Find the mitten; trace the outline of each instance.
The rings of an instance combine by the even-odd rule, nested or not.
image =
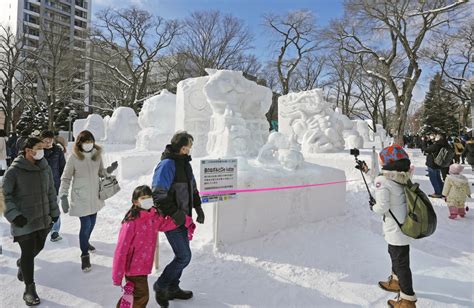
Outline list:
[[[196,221],[201,224],[203,224],[205,220],[205,216],[203,211],[202,208],[203,207],[196,207],[195,210],[197,214],[197,216]]]
[[[67,195],[62,195],[60,199],[61,199],[61,206],[64,213],[68,213],[69,209],[69,203]]]
[[[26,225],[28,221],[26,217],[22,215],[18,215],[20,216],[15,217],[15,219],[13,219],[12,223],[16,226],[21,228],[25,226]]]
[[[117,169],[118,165],[118,162],[116,161],[114,162],[110,165],[110,166],[106,168],[106,172],[109,174],[110,174]]]

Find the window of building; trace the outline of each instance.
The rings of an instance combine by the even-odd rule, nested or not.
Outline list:
[[[83,21],[79,20],[75,20],[74,22],[75,26],[82,28],[85,28],[83,29],[87,28],[87,23]]]

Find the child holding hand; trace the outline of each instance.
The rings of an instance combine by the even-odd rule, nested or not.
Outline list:
[[[112,274],[113,284],[117,286],[121,286],[124,275],[128,285],[133,285],[133,307],[146,307],[149,297],[149,293],[147,277],[151,272],[153,265],[155,251],[158,231],[167,231],[172,230],[178,227],[173,220],[169,216],[165,217],[161,216],[153,206],[152,192],[150,187],[144,185],[136,188],[133,193],[132,200],[132,208],[128,211],[123,220],[114,256]],[[191,241],[195,229],[195,225],[190,216],[186,216],[185,222],[185,226],[188,230],[188,237]],[[117,303],[117,307],[120,307],[122,299]]]

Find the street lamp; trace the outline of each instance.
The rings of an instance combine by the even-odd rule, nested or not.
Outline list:
[[[73,110],[72,110],[69,112],[68,119],[69,124],[68,129],[68,142],[69,142],[73,141],[72,134],[72,124],[73,116],[77,113]]]

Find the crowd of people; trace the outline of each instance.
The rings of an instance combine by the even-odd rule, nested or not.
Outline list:
[[[61,205],[62,213],[79,218],[80,225],[79,240],[81,270],[88,273],[92,268],[90,254],[96,248],[90,244],[90,238],[96,224],[98,211],[105,205],[99,194],[100,179],[109,176],[118,166],[117,161],[105,168],[102,160],[103,150],[97,143],[92,133],[86,130],[81,132],[76,138],[70,154],[66,158],[67,146],[51,131],[24,133],[18,138],[14,135],[0,139],[0,156],[4,151],[5,166],[1,165],[6,171],[3,178],[4,216],[10,222],[13,241],[19,243],[21,254],[16,263],[18,268],[17,278],[25,284],[23,299],[26,305],[32,306],[40,303],[34,279],[34,260],[43,248],[49,234],[52,242],[60,241],[61,212],[57,203]],[[149,297],[147,276],[151,273],[158,232],[163,230],[175,255],[173,260],[167,265],[154,285],[155,298],[160,307],[168,307],[170,299],[191,299],[194,293],[180,288],[180,277],[191,260],[191,251],[189,242],[192,238],[195,227],[192,217],[192,208],[197,212],[196,222],[204,223],[204,214],[192,169],[190,152],[193,144],[193,137],[185,132],[177,132],[166,147],[160,162],[155,169],[151,186],[143,185],[136,188],[132,196],[132,205],[123,219],[113,262],[112,277],[114,285],[123,286],[123,278],[128,289],[132,288],[133,307],[146,307]],[[124,296],[117,302],[117,308],[126,305]],[[6,162],[8,156],[12,161]]]

